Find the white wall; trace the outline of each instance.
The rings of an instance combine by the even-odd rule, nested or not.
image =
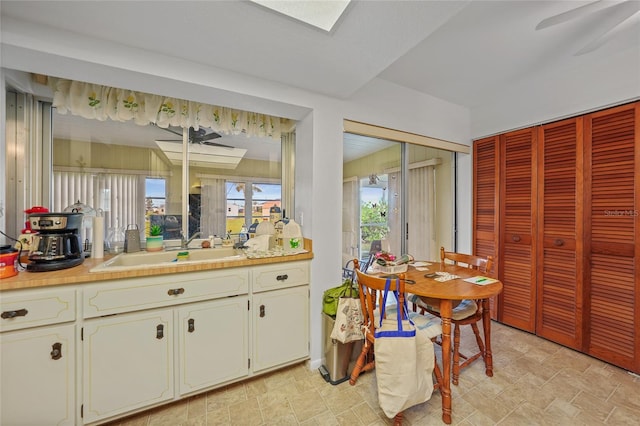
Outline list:
[[[324,290],[340,283],[341,261],[341,211],[343,122],[345,118],[469,145],[470,123],[469,112],[464,108],[376,79],[347,101],[328,97],[254,78],[133,49],[87,38],[79,39],[72,34],[26,24],[14,23],[2,27],[2,65],[7,68],[103,84],[256,111],[300,120],[297,128],[296,201],[296,217],[303,215],[302,227],[304,236],[313,240],[314,258],[312,262],[311,317],[311,364],[314,369],[320,366],[322,354],[321,300]],[[459,197],[470,199],[471,193],[468,186]],[[467,209],[461,213],[470,222],[471,210]]]
[[[472,110],[472,124],[471,129],[472,139],[503,132],[508,130],[525,127],[599,109],[628,100],[640,98],[640,49],[628,49],[619,51],[614,55],[606,57],[595,66],[584,66],[581,57],[577,57],[561,72],[556,71],[552,74],[541,72],[525,80],[526,84],[510,86],[509,94],[503,98],[493,99]],[[599,55],[597,50],[587,55]]]

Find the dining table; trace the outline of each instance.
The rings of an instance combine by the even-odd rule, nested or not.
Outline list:
[[[442,324],[442,362],[443,366],[441,391],[442,401],[442,419],[446,424],[450,424],[452,411],[451,387],[451,320],[453,307],[465,299],[481,300],[483,311],[483,327],[485,342],[485,372],[488,377],[493,377],[493,368],[491,342],[491,322],[490,299],[500,293],[503,288],[502,282],[488,275],[483,274],[476,270],[456,265],[438,262],[422,262],[409,265],[405,275],[406,284],[405,291],[417,295],[430,305],[439,304],[440,313]],[[485,275],[487,279],[479,278],[480,282],[474,283],[464,280]],[[443,281],[442,276],[455,276],[459,277]]]

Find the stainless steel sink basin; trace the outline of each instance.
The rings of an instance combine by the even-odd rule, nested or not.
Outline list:
[[[90,270],[90,272],[103,272],[129,270],[146,268],[151,266],[158,267],[174,266],[177,264],[187,264],[211,262],[246,259],[245,255],[241,252],[232,248],[215,248],[213,249],[192,249],[179,251],[175,250],[170,251],[150,252],[122,253],[113,258]],[[178,256],[184,252],[188,253],[188,257]]]

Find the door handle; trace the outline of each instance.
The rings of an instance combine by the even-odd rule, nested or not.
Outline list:
[[[178,288],[174,289],[169,289],[168,291],[168,295],[172,296],[173,295],[177,295],[184,294],[185,291],[184,288]]]
[[[57,342],[52,345],[52,350],[50,354],[52,359],[55,360],[62,358],[62,351],[61,353],[62,344],[58,342]]]
[[[188,322],[188,331],[189,333],[193,333],[195,330],[195,320],[193,319],[189,319]]]
[[[164,325],[162,324],[158,324],[156,330],[156,338],[159,339],[163,339],[164,335]]]
[[[521,241],[521,237],[518,235],[513,235],[512,237],[512,241],[516,242],[520,242]]]
[[[259,311],[260,311],[259,315],[261,318],[265,317],[265,305],[260,305]]]
[[[286,274],[282,274],[284,275],[278,275],[276,278],[276,280],[280,281],[284,281],[288,279],[288,275]]]
[[[3,312],[0,316],[3,319],[8,319],[20,316],[25,316],[28,314],[28,310],[23,308],[23,309],[16,310],[12,311],[7,311]]]
[[[557,247],[560,247],[564,245],[564,241],[561,239],[556,239],[553,244]]]

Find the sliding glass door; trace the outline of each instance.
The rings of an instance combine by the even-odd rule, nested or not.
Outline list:
[[[363,260],[379,251],[388,251],[396,255],[410,254],[419,260],[436,260],[440,246],[452,247],[454,222],[453,152],[414,144],[392,141],[345,133],[344,141],[343,230],[343,260],[356,257]]]

